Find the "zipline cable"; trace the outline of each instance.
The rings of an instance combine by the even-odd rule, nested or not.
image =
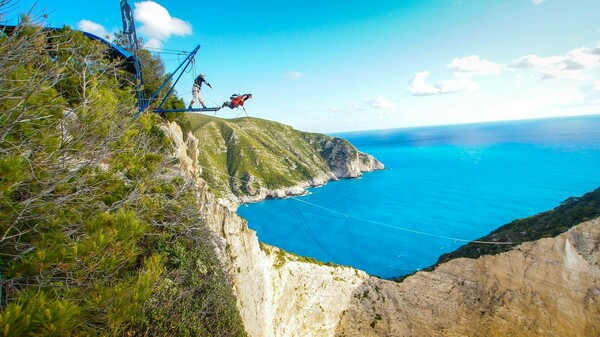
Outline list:
[[[305,201],[295,198],[288,198],[295,201],[304,203],[312,206],[316,208],[326,210],[331,213],[344,216],[348,227],[351,219],[353,219],[366,222],[385,227],[414,233],[443,239],[468,243],[486,244],[495,245],[516,245],[528,242],[496,242],[490,241],[470,240],[458,238],[447,237],[400,227],[395,226],[371,220],[353,216],[348,214],[324,207]],[[241,179],[231,176],[222,173],[205,167],[203,167],[203,170],[207,170],[238,181],[243,182]],[[546,259],[538,258],[536,260],[546,264],[555,265],[558,261]],[[327,255],[333,259],[332,255],[314,238],[313,239],[315,242]],[[564,269],[576,272],[581,272],[581,269],[565,266]],[[295,211],[301,221],[306,221],[296,208]],[[351,242],[350,244],[351,254],[354,264],[354,255]],[[311,214],[321,216],[328,216],[323,214],[316,214],[308,212],[304,212]],[[260,184],[257,180],[255,183],[259,184],[258,187],[261,188]],[[586,294],[587,292],[578,291]],[[349,235],[347,239],[351,239]],[[303,224],[306,226],[305,222]]]
[[[312,203],[296,198],[291,198],[292,200],[306,204],[316,208],[324,210],[344,217],[348,219],[353,219],[382,227],[403,231],[420,235],[433,237],[446,240],[458,242],[482,244],[495,245],[517,245],[525,242],[499,241],[497,242],[493,241],[471,240],[440,235],[426,232],[403,227],[393,225],[348,214]],[[228,178],[229,179],[237,180],[240,182],[247,183],[236,177],[224,174],[215,170],[202,167],[202,168]],[[260,182],[256,181],[259,188],[261,187]]]
[[[295,198],[291,198],[295,201],[307,204],[320,209],[325,210],[329,212],[338,214],[344,217],[351,218],[356,220],[365,222],[384,227],[398,230],[431,237],[442,239],[468,243],[486,244],[495,245],[516,245],[524,242],[499,242],[489,241],[471,240],[451,237],[434,234],[416,230],[392,225],[364,218],[359,217],[344,213],[328,208]]]
[[[333,213],[349,219],[353,219],[373,224],[379,226],[412,233],[427,236],[458,242],[471,243],[495,245],[517,245],[525,242],[503,242],[499,241],[497,242],[491,241],[471,240],[439,235],[416,230],[392,225],[385,223],[351,215],[335,210],[328,208],[296,198],[289,198],[295,201],[304,203],[313,207]],[[233,176],[227,175],[217,171],[203,167],[205,169],[231,179],[244,183],[242,180]],[[256,180],[259,188],[261,187],[260,183]]]
[[[160,48],[152,47],[143,47],[146,49],[150,51],[163,52],[170,52],[174,53],[187,54],[187,55],[192,54],[188,51],[171,49]]]
[[[334,263],[338,263],[336,261],[330,253],[321,245],[316,236],[312,231],[306,222],[300,211],[297,208],[295,204],[290,202],[291,205],[301,223],[302,224],[309,235],[310,238],[314,241],[316,245],[328,255]]]
[[[345,224],[346,234],[350,251],[351,255],[351,260],[353,266],[355,263],[353,248],[350,232],[349,226],[350,226],[349,218],[347,217],[345,217]]]

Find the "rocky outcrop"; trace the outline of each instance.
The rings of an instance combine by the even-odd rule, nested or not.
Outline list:
[[[209,192],[206,183],[196,175],[197,183],[201,190],[199,198],[206,222],[219,237],[218,249],[232,279],[239,309],[249,336],[539,336],[596,336],[600,334],[600,277],[598,247],[600,239],[600,218],[584,223],[555,238],[548,238],[520,245],[509,252],[477,259],[457,259],[441,265],[434,272],[420,272],[398,283],[371,277],[363,272],[347,267],[326,265],[288,254],[277,248],[259,244],[256,233],[248,228],[245,222]],[[193,151],[176,151],[179,156],[193,155]],[[187,174],[195,174],[196,169],[186,169]],[[194,159],[179,161],[193,164]]]
[[[384,164],[379,161],[371,155],[359,151],[358,153],[359,157],[359,168],[358,166],[359,171],[364,172],[368,172],[376,170],[381,170],[385,169],[385,168]]]
[[[180,127],[177,123],[173,122],[161,125],[164,132],[169,135],[173,143],[174,148],[176,152],[176,156],[179,160],[180,167],[188,176],[197,177],[201,176],[201,167],[198,163],[199,150],[197,137],[188,137],[185,139]]]
[[[275,247],[259,244],[255,231],[249,229],[245,220],[239,217],[228,205],[208,191],[207,183],[196,174],[196,181],[200,191],[198,198],[207,225],[220,238],[217,246],[223,262],[232,278],[240,312],[249,336],[292,336],[297,335],[330,336],[334,334],[341,314],[345,306],[340,306],[339,292],[343,293],[345,299],[349,300],[354,290],[361,285],[368,276],[363,272],[347,267],[336,267],[306,262]],[[172,123],[167,129],[175,144],[183,145],[180,128]],[[193,152],[176,149],[175,153],[181,164],[195,162],[193,158],[185,158],[188,154]],[[194,136],[189,134],[186,147],[194,143]],[[191,175],[198,170],[185,167],[184,171]]]
[[[457,259],[441,265],[434,272],[420,272],[397,284],[371,278],[359,288],[341,319],[336,335],[343,336],[567,336],[597,336],[600,332],[600,276],[598,246],[600,239],[600,218],[579,225],[556,238],[549,238],[523,244],[511,251],[493,256],[485,256],[478,259]]]
[[[320,153],[327,163],[333,174],[336,178],[352,178],[359,177],[362,172],[383,169],[384,165],[370,155],[357,151],[349,142],[343,139],[334,137],[327,137],[323,136],[319,140]]]

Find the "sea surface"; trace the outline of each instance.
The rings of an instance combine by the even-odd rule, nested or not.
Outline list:
[[[402,129],[348,133],[334,135],[347,139],[360,150],[373,155],[386,165],[386,170],[367,173],[360,178],[336,181],[319,188],[310,189],[308,195],[240,206],[238,213],[249,221],[249,227],[257,231],[259,240],[302,256],[309,256],[321,261],[351,266],[384,278],[405,275],[434,264],[442,253],[453,251],[470,240],[476,239],[511,221],[554,208],[570,196],[579,196],[600,186],[600,116],[593,116]]]

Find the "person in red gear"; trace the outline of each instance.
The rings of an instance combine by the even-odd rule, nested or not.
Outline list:
[[[223,103],[221,107],[228,107],[231,109],[238,108],[240,105],[243,108],[245,101],[251,98],[252,98],[252,94],[248,94],[240,95],[234,94],[233,96],[232,94],[230,101],[227,101]]]

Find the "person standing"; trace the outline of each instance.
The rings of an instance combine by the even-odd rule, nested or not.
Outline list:
[[[201,91],[202,83],[206,83],[206,85],[212,89],[212,86],[205,80],[204,76],[205,75],[201,73],[194,81],[194,83],[192,89],[192,100],[188,108],[188,109],[192,109],[195,102],[198,101],[204,109],[206,106],[203,100],[201,95]]]

